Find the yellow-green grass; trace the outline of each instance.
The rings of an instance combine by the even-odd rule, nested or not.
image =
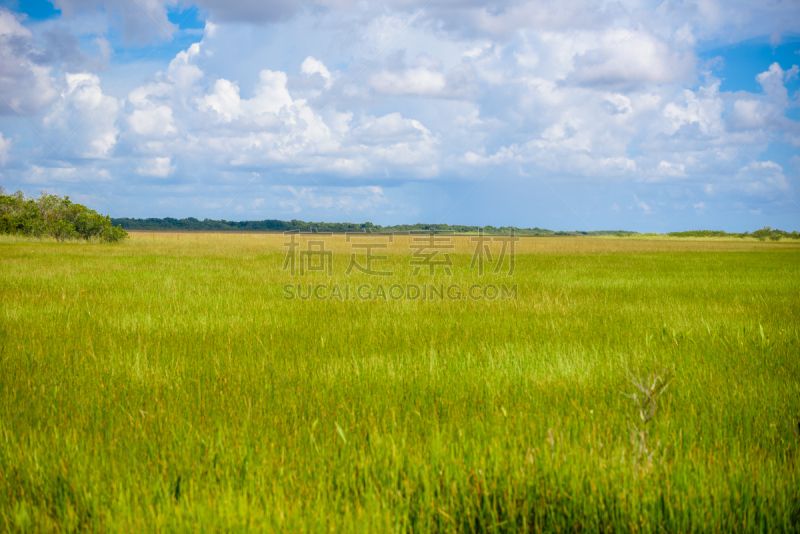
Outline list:
[[[121,245],[0,241],[0,531],[435,531],[439,532],[584,531],[798,531],[800,527],[800,325],[800,246],[785,242],[563,238],[525,238],[518,243],[515,275],[470,272],[471,238],[456,237],[453,276],[411,277],[409,237],[397,238],[385,262],[396,274],[384,280],[345,272],[351,248],[340,235],[326,239],[334,254],[333,276],[290,277],[282,270],[285,238],[279,234],[135,234]],[[517,284],[518,300],[283,300],[285,284]],[[639,419],[631,376],[662,376],[673,375],[649,424]]]

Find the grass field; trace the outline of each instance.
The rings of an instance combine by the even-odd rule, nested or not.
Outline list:
[[[0,531],[372,531],[501,532],[524,531],[800,531],[800,245],[736,240],[524,238],[517,244],[515,273],[478,275],[469,269],[473,246],[468,237],[457,237],[452,277],[411,276],[409,238],[397,238],[383,263],[396,273],[382,281],[356,272],[345,276],[351,246],[339,235],[326,240],[333,253],[333,277],[315,273],[293,278],[281,270],[285,252],[281,235],[139,234],[119,245],[0,241]],[[329,283],[517,284],[518,299],[285,300],[284,284]],[[668,382],[648,423],[639,414],[643,397],[634,382],[648,389],[659,376]]]

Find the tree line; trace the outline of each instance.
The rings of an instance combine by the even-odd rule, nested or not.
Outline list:
[[[358,223],[310,222],[294,219],[287,221],[272,219],[257,221],[234,221],[190,218],[111,218],[70,200],[68,196],[62,197],[44,192],[37,198],[26,197],[21,191],[8,195],[0,186],[0,234],[14,234],[35,237],[52,237],[59,241],[78,239],[116,242],[128,237],[128,231],[263,232],[310,231],[343,233],[348,232],[384,232],[403,233],[434,230],[442,232],[473,234],[482,231],[487,234],[508,235],[512,230],[518,235],[549,236],[589,236],[610,235],[621,236],[638,235],[637,232],[619,230],[605,231],[555,231],[537,227],[531,228],[433,224],[422,223],[387,226],[375,225],[370,222]],[[800,239],[799,231],[787,232],[767,226],[754,232],[730,233],[723,231],[701,230],[667,233],[674,237],[753,237],[761,240]]]
[[[115,218],[111,221],[127,230],[137,231],[200,231],[223,232],[227,231],[254,232],[310,231],[314,229],[320,232],[385,232],[404,233],[414,231],[428,231],[432,229],[443,232],[464,233],[477,233],[482,230],[487,234],[509,234],[513,228],[516,234],[525,235],[556,236],[579,235],[633,235],[637,232],[621,231],[555,231],[536,227],[532,228],[521,228],[509,226],[494,227],[489,225],[484,227],[465,225],[431,224],[420,223],[388,226],[376,225],[370,222],[354,223],[310,222],[294,219],[287,221],[272,219],[257,221],[234,221],[205,219],[201,220],[193,217],[178,219],[168,217],[139,219],[133,218]]]
[[[724,231],[698,230],[694,231],[674,232],[670,232],[668,235],[676,237],[738,237],[742,238],[749,237],[753,237],[763,241],[767,239],[777,241],[782,238],[793,239],[800,239],[800,232],[797,231],[789,232],[765,226],[761,229],[753,232],[733,233],[728,233]]]

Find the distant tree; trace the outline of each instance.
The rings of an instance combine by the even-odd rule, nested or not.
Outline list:
[[[754,237],[762,241],[769,239],[774,241],[778,241],[782,238],[800,239],[800,233],[796,231],[788,232],[766,226],[763,228],[755,231],[751,233],[746,231],[742,233],[727,233],[723,231],[715,231],[703,230],[680,232],[670,232],[668,235],[676,237],[737,237],[741,238],[750,237]]]
[[[67,195],[63,198],[43,192],[38,199],[28,198],[20,191],[7,196],[4,190],[0,187],[0,233],[24,235],[34,237],[50,236],[61,242],[72,239],[95,239],[106,242],[117,242],[129,236],[120,225],[114,226],[109,216],[104,216],[82,205],[72,202]]]

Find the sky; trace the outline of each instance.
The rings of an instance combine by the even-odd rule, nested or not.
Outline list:
[[[20,190],[34,197],[40,190],[67,196],[111,217],[190,217],[233,220],[298,219],[306,221],[491,225],[562,230],[627,230],[658,233],[697,229],[752,231],[765,226],[800,231],[800,2],[747,0],[494,1],[456,0],[398,0],[363,2],[347,0],[203,0],[199,2],[151,0],[0,0],[0,184],[6,192]]]

